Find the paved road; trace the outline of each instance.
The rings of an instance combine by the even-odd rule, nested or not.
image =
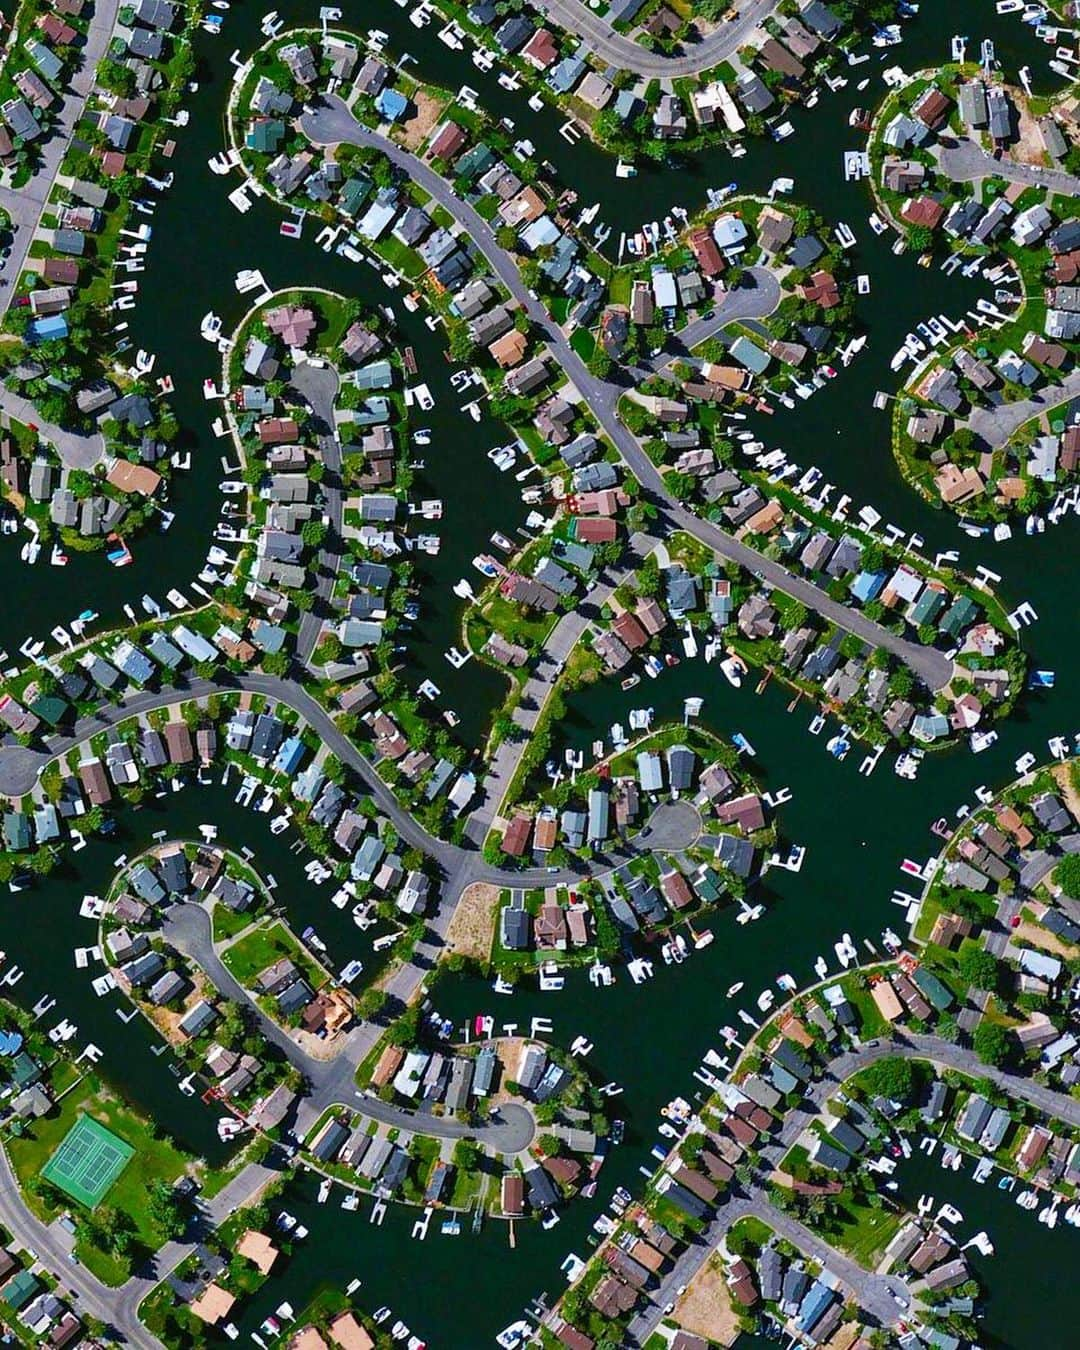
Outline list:
[[[1075,369],[1064,376],[1059,384],[1048,384],[1027,398],[991,408],[980,406],[973,409],[965,424],[978,436],[994,449],[999,449],[1006,445],[1023,425],[1042,414],[1053,410],[1080,397],[1080,369]]]
[[[318,556],[314,608],[302,614],[297,641],[297,657],[305,665],[309,665],[322,628],[322,621],[327,614],[341,560],[343,513],[344,500],[341,483],[342,453],[335,429],[334,406],[339,386],[338,374],[332,366],[319,367],[305,361],[294,369],[290,384],[309,402],[315,422],[318,448],[326,473],[322,486],[326,501],[326,514],[329,520],[329,533]]]
[[[96,68],[108,48],[121,0],[94,0],[85,43],[78,52],[83,63],[71,78],[70,87],[62,93],[59,106],[51,110],[56,116],[49,137],[41,143],[41,160],[32,181],[19,189],[0,188],[0,204],[11,217],[14,240],[9,257],[0,267],[0,278],[7,282],[0,312],[6,309],[14,297],[39,219],[48,201],[54,182],[89,93],[94,86]]]
[[[510,787],[523,753],[569,657],[584,634],[600,616],[601,610],[616,589],[625,582],[658,541],[640,532],[629,540],[627,558],[619,567],[606,569],[598,575],[593,586],[575,608],[561,617],[549,635],[540,654],[533,664],[512,715],[517,731],[514,737],[502,740],[490,759],[487,772],[479,790],[480,803],[471,814],[466,836],[480,847]]]
[[[654,357],[650,356],[640,363],[643,370],[653,372],[661,370],[674,361],[687,358],[695,347],[720,333],[728,324],[764,319],[775,311],[782,298],[781,286],[774,272],[767,268],[753,266],[745,269],[743,284],[727,292],[714,307],[712,318],[696,318],[670,337],[663,351]]]
[[[710,69],[734,55],[761,23],[777,10],[777,0],[755,0],[742,4],[735,0],[732,7],[740,10],[737,18],[721,25],[709,35],[686,45],[682,53],[670,56],[662,52],[651,52],[628,36],[618,33],[606,19],[591,12],[581,0],[536,0],[536,8],[565,30],[580,37],[585,48],[616,68],[647,77],[670,78],[695,74]]]
[[[1044,187],[1065,196],[1080,196],[1080,177],[1060,170],[1020,163],[1004,156],[999,159],[967,138],[959,138],[953,143],[945,144],[939,141],[932,149],[942,175],[953,181],[972,181],[994,176],[1012,182]]]
[[[0,1150],[0,1221],[13,1235],[15,1248],[24,1248],[36,1253],[43,1266],[60,1279],[60,1293],[69,1292],[75,1296],[72,1301],[77,1311],[87,1313],[113,1328],[120,1339],[133,1346],[152,1347],[160,1344],[139,1322],[135,1311],[122,1296],[122,1291],[108,1288],[83,1267],[69,1260],[70,1238],[55,1226],[42,1223],[25,1206],[5,1151]]]
[[[667,492],[661,475],[616,411],[624,389],[593,376],[541,303],[525,287],[514,260],[497,244],[490,226],[432,168],[378,133],[358,123],[343,100],[330,94],[300,117],[300,129],[316,145],[354,144],[379,150],[449,212],[474,242],[500,280],[545,338],[551,351],[643,488],[644,496],[653,502],[669,529],[684,530],[723,557],[736,563],[872,646],[885,649],[909,666],[933,691],[944,687],[952,676],[952,663],[941,653],[904,640],[869,620],[864,614],[833,600],[822,590],[685,509]]]
[[[769,1168],[774,1168],[844,1082],[854,1074],[888,1055],[925,1059],[975,1078],[988,1077],[1004,1092],[1037,1108],[1049,1117],[1080,1127],[1080,1102],[1027,1079],[985,1066],[974,1053],[939,1038],[897,1031],[891,1038],[841,1053],[828,1064],[824,1076],[812,1084],[801,1107],[786,1114],[779,1132],[760,1150],[764,1167],[743,1194],[738,1194],[721,1206],[701,1242],[688,1247],[653,1295],[655,1302],[637,1314],[631,1325],[635,1343],[642,1346],[661,1321],[663,1307],[676,1297],[676,1290],[690,1281],[737,1219],[752,1213],[809,1255],[830,1267],[855,1291],[862,1306],[886,1326],[896,1322],[899,1310],[889,1290],[896,1290],[910,1301],[910,1292],[896,1276],[883,1279],[862,1270],[768,1202],[764,1187]]]
[[[139,1271],[119,1287],[106,1286],[83,1266],[70,1261],[71,1237],[54,1224],[46,1225],[30,1212],[23,1201],[5,1151],[0,1148],[0,1222],[12,1233],[15,1247],[35,1252],[42,1265],[59,1279],[58,1294],[69,1297],[76,1311],[98,1318],[110,1328],[114,1340],[144,1350],[162,1345],[138,1320],[138,1308],[143,1300],[192,1250],[207,1223],[218,1225],[236,1211],[252,1203],[268,1182],[278,1174],[271,1166],[250,1163],[201,1209],[184,1241],[166,1243]]]
[[[424,1116],[389,1105],[372,1096],[359,1097],[355,1090],[355,1071],[373,1045],[381,1029],[362,1034],[363,1026],[345,1038],[339,1053],[329,1060],[310,1056],[288,1033],[264,1013],[249,993],[233,978],[214,946],[209,912],[195,902],[172,906],[166,915],[161,929],[164,939],[197,965],[222,995],[255,1014],[264,1038],[279,1048],[289,1063],[303,1075],[311,1089],[301,1100],[294,1129],[299,1139],[304,1137],[327,1108],[339,1104],[361,1112],[367,1117],[398,1128],[449,1139],[471,1136],[495,1153],[514,1154],[528,1147],[535,1135],[535,1123],[527,1107],[511,1102],[501,1110],[499,1118],[474,1125],[447,1117]]]
[[[890,1295],[893,1289],[911,1303],[910,1289],[897,1277],[882,1277],[867,1271],[830,1246],[799,1221],[772,1206],[758,1194],[734,1196],[721,1206],[706,1232],[682,1252],[657,1289],[650,1293],[651,1301],[639,1310],[630,1321],[624,1346],[643,1347],[664,1319],[663,1308],[678,1298],[676,1290],[688,1284],[734,1224],[745,1217],[752,1216],[767,1224],[782,1239],[797,1247],[802,1254],[838,1276],[865,1312],[883,1326],[890,1326],[899,1320],[899,1307]]]
[[[98,432],[86,433],[60,427],[44,421],[32,403],[0,382],[0,409],[16,420],[36,427],[43,438],[54,445],[60,458],[69,468],[89,470],[102,458],[105,448],[103,436]]]

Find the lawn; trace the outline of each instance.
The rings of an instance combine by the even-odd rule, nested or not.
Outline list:
[[[215,902],[212,913],[213,942],[218,943],[229,941],[250,926],[253,920],[250,914],[238,913],[219,902]]]
[[[146,1196],[153,1182],[160,1179],[172,1183],[185,1169],[188,1159],[169,1139],[156,1137],[150,1123],[135,1114],[125,1103],[106,1093],[97,1077],[89,1076],[63,1098],[55,1110],[27,1125],[24,1135],[7,1138],[7,1150],[24,1198],[32,1211],[47,1222],[55,1213],[29,1188],[76,1122],[80,1112],[84,1112],[134,1148],[135,1152],[104,1198],[103,1207],[128,1215],[134,1226],[137,1244],[130,1254],[119,1257],[91,1246],[80,1236],[77,1241],[77,1253],[84,1265],[104,1282],[114,1286],[124,1282],[149,1251],[155,1251],[166,1239],[147,1211]],[[85,1212],[76,1202],[64,1203],[77,1217]]]
[[[845,1200],[843,1207],[844,1216],[832,1229],[830,1237],[859,1264],[869,1270],[874,1270],[886,1247],[901,1227],[905,1217],[885,1209],[860,1205],[851,1200]]]
[[[251,988],[257,976],[269,966],[284,958],[291,959],[305,977],[316,986],[319,982],[317,968],[304,952],[297,941],[280,921],[271,925],[258,927],[240,938],[223,952],[222,961],[240,984]]]
[[[859,986],[857,978],[848,976],[840,982],[847,998],[859,1018],[860,1026],[860,1036],[867,1040],[888,1034],[889,1026],[879,1012],[870,991]]]

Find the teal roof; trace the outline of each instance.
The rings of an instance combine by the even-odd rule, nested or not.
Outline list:
[[[945,596],[940,590],[927,586],[909,613],[912,623],[918,626],[933,622],[945,604]]]

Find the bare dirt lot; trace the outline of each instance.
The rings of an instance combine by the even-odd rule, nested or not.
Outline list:
[[[413,100],[416,108],[416,113],[402,124],[401,144],[408,150],[417,151],[427,139],[429,134],[440,118],[444,105],[444,100],[435,98],[422,90],[418,90]]]
[[[689,1331],[724,1346],[733,1345],[739,1334],[738,1323],[718,1259],[714,1256],[702,1266],[677,1304],[673,1316],[678,1325]]]
[[[449,950],[480,961],[487,961],[491,953],[500,887],[478,882],[467,888],[459,901],[448,930],[446,940]]]

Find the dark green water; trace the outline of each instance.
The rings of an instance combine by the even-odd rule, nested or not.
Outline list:
[[[972,1249],[965,1253],[985,1292],[983,1320],[979,1323],[980,1343],[986,1350],[1003,1350],[1007,1347],[1038,1345],[1048,1350],[1063,1350],[1076,1344],[1076,1327],[1080,1312],[1080,1289],[1074,1276],[1080,1252],[1080,1231],[1060,1220],[1052,1232],[1037,1222],[1037,1211],[1022,1210],[1014,1202],[1022,1187],[1019,1183],[1011,1194],[997,1189],[998,1171],[982,1186],[971,1179],[972,1163],[968,1158],[961,1173],[942,1170],[936,1160],[918,1152],[897,1171],[901,1194],[913,1209],[923,1195],[935,1197],[935,1213],[942,1204],[951,1204],[963,1214],[963,1221],[949,1228],[962,1245],[981,1230],[987,1232],[996,1252],[987,1257]]]
[[[736,979],[746,980],[746,1005],[782,971],[809,981],[813,961],[847,929],[858,943],[903,917],[890,901],[904,856],[924,860],[934,848],[929,822],[971,799],[975,784],[1007,782],[1017,756],[1075,728],[1070,664],[1077,654],[1071,553],[1076,527],[1002,546],[976,544],[912,496],[899,480],[889,452],[887,419],[870,408],[873,390],[896,388],[887,360],[913,322],[940,311],[956,317],[981,293],[978,287],[895,259],[865,225],[871,207],[866,187],[843,183],[841,153],[859,144],[846,119],[854,105],[873,106],[882,94],[878,57],[850,72],[849,87],[796,118],[797,134],[781,145],[759,144],[740,162],[719,150],[679,169],[617,181],[608,159],[584,144],[569,152],[550,113],[537,114],[436,40],[434,26],[418,32],[390,0],[379,0],[354,16],[390,31],[392,49],[416,55],[420,73],[454,88],[468,83],[495,114],[511,116],[568,183],[618,231],[701,201],[708,184],[762,191],[780,173],[796,178],[795,196],[857,232],[857,268],[872,273],[874,290],[861,309],[871,342],[844,376],[792,413],[779,413],[762,430],[803,464],[817,463],[840,490],[927,539],[927,551],[956,547],[969,568],[982,561],[1004,575],[1007,595],[1031,599],[1041,619],[1024,637],[1035,663],[1059,672],[1053,695],[1027,697],[993,749],[977,759],[962,751],[926,759],[916,785],[895,778],[884,761],[870,780],[857,777],[857,754],[837,765],[805,731],[809,709],[786,714],[784,693],[735,691],[701,663],[686,663],[625,695],[610,681],[575,698],[565,728],[566,743],[585,748],[632,707],[651,703],[659,717],[679,714],[686,694],[705,695],[705,722],[723,734],[741,729],[755,745],[764,787],[793,790],[780,818],[783,837],[809,846],[802,873],[772,872],[762,893],[770,911],[760,923],[739,928],[728,913],[713,921],[716,942],[678,970],[657,964],[656,979],[638,990],[625,977],[604,992],[573,976],[559,996],[523,990],[511,1001],[467,980],[445,989],[445,1011],[459,1022],[482,1011],[523,1024],[534,1015],[550,1016],[562,1044],[580,1033],[595,1041],[595,1074],[626,1084],[617,1109],[629,1122],[627,1142],[605,1166],[598,1201],[575,1204],[550,1235],[524,1225],[513,1255],[496,1223],[479,1237],[442,1238],[434,1226],[423,1250],[411,1244],[412,1212],[392,1209],[381,1229],[332,1205],[318,1208],[306,1183],[286,1201],[313,1235],[242,1319],[245,1334],[285,1297],[299,1309],[318,1287],[361,1276],[369,1309],[387,1301],[435,1345],[482,1346],[540,1289],[554,1296],[563,1285],[557,1263],[568,1249],[585,1256],[588,1226],[617,1183],[633,1187],[653,1141],[657,1107],[672,1094],[692,1091],[691,1069],[734,1014],[723,993]],[[132,332],[176,381],[175,409],[192,442],[194,469],[175,488],[173,530],[138,541],[135,566],[117,572],[91,557],[66,569],[24,569],[5,551],[20,587],[4,612],[0,637],[9,650],[88,605],[110,620],[142,594],[186,585],[204,555],[219,508],[220,453],[208,427],[216,408],[201,399],[201,380],[217,373],[217,355],[197,337],[199,320],[211,308],[230,326],[247,306],[231,282],[239,268],[258,266],[272,286],[327,285],[372,303],[392,302],[438,404],[419,421],[433,430],[418,495],[444,497],[443,552],[418,566],[423,616],[409,643],[409,671],[433,678],[462,717],[462,740],[474,745],[500,692],[500,678],[474,664],[456,673],[441,656],[456,636],[461,607],[449,590],[496,528],[509,534],[524,515],[512,477],[498,474],[482,452],[503,438],[495,423],[476,425],[458,413],[438,340],[381,285],[374,271],[279,236],[277,211],[260,202],[241,220],[224,198],[235,182],[213,177],[205,161],[221,148],[220,115],[229,89],[228,53],[256,45],[261,6],[230,10],[222,38],[196,41],[204,62],[190,126],[179,135],[174,189],[161,200]],[[0,946],[29,973],[14,992],[32,1003],[46,991],[105,1053],[104,1070],[122,1068],[127,1090],[189,1146],[217,1156],[213,1114],[177,1093],[174,1078],[141,1021],[119,1022],[116,996],[97,1001],[81,971],[73,981],[71,948],[89,941],[76,911],[81,894],[104,889],[116,855],[144,846],[155,829],[190,835],[203,820],[219,824],[222,844],[253,847],[260,870],[274,874],[295,925],[315,924],[338,964],[363,952],[348,915],[329,906],[329,890],[311,889],[287,843],[217,790],[190,788],[122,819],[123,838],[92,845],[73,860],[78,869],[0,907]],[[910,68],[947,57],[951,32],[993,36],[1008,71],[1030,62],[1038,86],[1048,52],[1021,24],[995,16],[989,4],[928,5],[890,58]],[[1059,1344],[1041,1310],[1051,1304],[1025,1292],[1004,1290],[992,1309],[999,1343],[1021,1348]],[[1071,1249],[1060,1231],[1030,1249],[1040,1258]],[[285,20],[315,21],[315,6],[286,4]]]

